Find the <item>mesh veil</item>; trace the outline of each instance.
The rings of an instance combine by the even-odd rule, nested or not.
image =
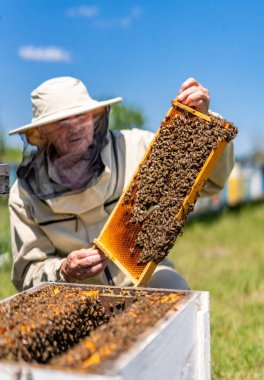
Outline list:
[[[22,161],[17,171],[17,175],[23,185],[27,190],[31,194],[43,199],[49,199],[70,191],[80,191],[93,185],[96,180],[104,170],[104,165],[101,159],[101,150],[105,146],[109,117],[109,107],[98,113],[91,113],[88,120],[85,114],[77,117],[66,119],[56,124],[56,128],[52,130],[51,135],[46,134],[47,139],[43,138],[37,129],[30,132],[30,135],[20,134],[24,145]],[[63,151],[58,154],[58,147],[63,147]]]

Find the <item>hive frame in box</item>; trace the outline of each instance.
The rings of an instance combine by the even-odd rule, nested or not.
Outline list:
[[[135,179],[140,167],[150,154],[152,146],[158,136],[163,123],[168,123],[177,113],[175,107],[182,111],[185,111],[200,118],[207,121],[211,120],[210,116],[206,115],[195,110],[178,102],[176,98],[173,102],[160,127],[156,133],[151,143],[127,187],[123,192],[118,202],[103,228],[98,238],[94,240],[95,245],[105,253],[130,279],[135,286],[145,286],[148,282],[155,269],[157,264],[152,261],[145,264],[137,264],[137,259],[131,255],[129,244],[133,244],[140,229],[140,227],[134,225],[127,227],[126,226],[129,221],[127,214],[128,209],[124,204],[124,198],[131,185]],[[177,219],[179,222],[188,211],[189,206],[197,199],[198,193],[203,187],[224,149],[227,144],[227,141],[220,141],[216,148],[212,150],[199,173],[190,191],[183,201],[182,205],[177,215]],[[225,127],[227,128],[229,124],[227,123]]]
[[[1,380],[44,380],[48,379],[57,380],[145,380],[161,379],[174,380],[180,379],[185,380],[211,380],[210,361],[210,349],[209,292],[180,291],[188,296],[186,300],[177,311],[171,311],[157,323],[154,327],[142,334],[134,345],[112,362],[111,373],[101,374],[87,374],[63,370],[56,370],[28,364],[0,362]],[[81,287],[94,290],[112,289],[117,295],[120,290],[128,291],[131,295],[138,291],[151,292],[178,292],[175,290],[147,288],[109,287],[89,285],[64,284],[73,287]],[[44,283],[24,292],[32,293],[51,284]],[[12,296],[0,302],[1,303],[8,301],[16,296]]]

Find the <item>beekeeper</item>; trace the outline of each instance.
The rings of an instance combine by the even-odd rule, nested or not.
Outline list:
[[[17,172],[17,180],[10,191],[9,204],[10,211],[13,260],[12,280],[18,290],[26,289],[45,281],[60,282],[74,282],[105,285],[110,283],[120,286],[132,285],[130,281],[100,250],[92,248],[93,241],[99,234],[116,203],[135,170],[153,137],[153,133],[137,129],[109,132],[108,127],[109,114],[111,105],[122,101],[120,97],[102,101],[92,99],[81,81],[71,77],[58,77],[44,82],[31,93],[33,112],[32,122],[12,131],[10,135],[19,133],[24,143],[23,158]],[[221,157],[203,190],[201,195],[210,195],[222,189],[233,166],[233,146],[230,142]],[[188,78],[181,87],[177,98],[185,104],[196,107],[199,112],[208,113],[210,99],[208,91],[194,79]],[[147,286],[180,289],[188,289],[187,283],[175,270],[169,260],[165,259],[157,268]]]

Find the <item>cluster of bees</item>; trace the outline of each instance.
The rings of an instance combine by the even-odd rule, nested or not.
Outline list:
[[[58,287],[51,287],[40,290],[34,294],[28,293],[23,293],[11,300],[0,305],[0,359],[15,360],[23,360],[29,362],[35,361],[41,363],[45,363],[53,357],[65,351],[98,326],[108,321],[104,308],[97,298],[84,295],[82,289],[67,289],[61,292]]]
[[[109,295],[112,300],[112,294],[106,294],[93,291],[87,291],[80,287],[72,287],[56,285],[50,285],[31,293],[20,293],[13,298],[0,304],[0,360],[34,362],[53,368],[64,370],[66,368],[88,372],[102,372],[106,369],[111,369],[113,364],[112,360],[129,348],[148,327],[152,326],[163,317],[170,310],[177,310],[180,304],[189,297],[185,292],[158,292],[148,293],[139,291],[130,296],[120,294],[123,298],[113,305],[103,298]],[[106,308],[116,310],[121,312],[107,314]],[[125,306],[125,298],[129,299]]]
[[[67,368],[91,373],[93,372],[102,373],[113,368],[113,360],[120,354],[126,351],[148,327],[155,325],[169,310],[176,310],[186,297],[183,293],[172,293],[168,294],[160,293],[155,293],[141,297],[121,313],[110,319],[108,323],[99,327],[75,346],[59,357],[51,360],[50,365],[59,368]]]
[[[152,145],[150,153],[141,165],[136,176],[124,198],[125,205],[131,205],[131,213],[129,223],[135,225],[140,225],[140,229],[134,246],[131,250],[131,254],[140,253],[137,263],[141,264],[153,261],[157,264],[163,260],[173,246],[176,239],[181,233],[188,214],[193,210],[194,203],[189,205],[179,219],[178,214],[185,198],[189,193],[199,173],[213,149],[222,141],[230,141],[237,135],[237,128],[226,120],[211,116],[211,121],[208,121],[182,110],[177,110],[174,116],[165,118],[160,128],[159,134]],[[228,122],[228,128],[225,127]]]

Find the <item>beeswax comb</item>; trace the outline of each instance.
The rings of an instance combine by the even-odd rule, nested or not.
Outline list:
[[[217,117],[206,115],[180,103],[177,98],[172,101],[172,105],[163,120],[143,158],[137,168],[130,182],[122,194],[117,204],[98,237],[94,242],[131,280],[135,286],[146,286],[158,263],[167,255],[174,244],[177,237],[182,231],[183,226],[189,212],[191,212],[202,188],[210,175],[228,142],[236,136],[237,130],[233,124]]]

